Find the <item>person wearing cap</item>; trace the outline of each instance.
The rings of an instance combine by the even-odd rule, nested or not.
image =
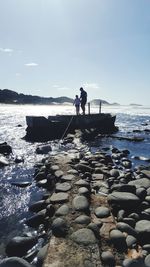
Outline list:
[[[83,112],[83,116],[85,113],[85,106],[87,102],[87,93],[81,86],[80,91],[81,91],[80,98],[81,104],[81,108]]]

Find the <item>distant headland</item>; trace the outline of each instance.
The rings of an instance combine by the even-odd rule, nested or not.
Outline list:
[[[44,97],[32,95],[26,95],[22,93],[18,93],[12,90],[6,89],[0,89],[0,103],[7,104],[34,104],[45,105],[64,104],[72,104],[74,100],[71,98],[64,96],[59,97],[55,98],[51,97]],[[99,105],[100,101],[103,105],[119,105],[118,103],[114,103],[110,104],[110,103],[104,100],[100,99],[95,99],[89,102],[93,105]]]

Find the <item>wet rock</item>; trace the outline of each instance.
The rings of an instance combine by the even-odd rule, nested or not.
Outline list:
[[[75,219],[75,223],[80,224],[89,224],[91,220],[89,216],[85,215],[81,215]]]
[[[150,170],[141,170],[142,175],[143,174],[148,178],[150,178]]]
[[[24,188],[31,185],[31,182],[25,181],[23,182],[13,182],[10,184],[18,187],[23,188]]]
[[[52,165],[50,168],[51,172],[54,174],[56,170],[57,172],[59,170],[59,166],[57,165]]]
[[[58,203],[63,203],[68,202],[69,198],[69,197],[68,193],[64,193],[62,192],[60,193],[53,193],[53,194],[50,198],[51,203],[55,204]]]
[[[81,228],[83,229],[80,229],[75,232],[71,235],[71,239],[78,244],[83,245],[91,245],[97,243],[96,237],[95,236],[92,230],[85,228]]]
[[[56,170],[54,174],[57,179],[61,178],[63,175],[64,174],[63,171],[59,170],[57,170],[57,172]]]
[[[41,171],[37,173],[34,178],[35,178],[36,181],[38,181],[42,180],[46,178],[45,172],[43,171]]]
[[[0,167],[4,167],[9,165],[9,164],[8,160],[4,157],[1,156],[0,159]]]
[[[38,146],[36,149],[36,153],[39,154],[47,154],[52,151],[52,150],[51,146],[47,144],[47,145]]]
[[[18,236],[13,238],[9,241],[9,242],[6,247],[6,254],[11,257],[12,256],[16,256],[21,257],[25,255],[29,249],[31,249],[37,242],[37,237],[22,237]]]
[[[85,187],[89,188],[90,186],[90,184],[86,181],[82,179],[79,180],[74,184],[81,187]]]
[[[80,187],[78,191],[79,195],[82,195],[88,198],[90,194],[90,190],[89,192],[88,188],[84,187]]]
[[[108,195],[108,201],[110,205],[116,205],[130,210],[131,208],[135,208],[140,204],[140,200],[137,196],[132,193],[124,192],[114,192]]]
[[[69,212],[69,206],[65,204],[60,207],[58,209],[55,214],[57,216],[64,216],[68,214]]]
[[[126,242],[125,237],[122,232],[116,229],[115,229],[111,231],[110,234],[110,240],[111,242],[114,246],[115,247],[120,251],[126,251],[127,247],[127,246]]]
[[[23,158],[18,156],[18,157],[15,158],[15,163],[19,163],[24,162],[24,159]]]
[[[137,187],[136,194],[141,200],[144,200],[147,194],[146,189],[141,187],[139,187],[138,189]]]
[[[104,218],[110,216],[110,210],[106,207],[99,207],[95,209],[95,213],[98,218]]]
[[[88,172],[92,173],[93,172],[93,168],[90,167],[84,164],[78,163],[80,164],[75,165],[75,168],[79,171],[84,172],[82,173]]]
[[[56,218],[53,222],[51,227],[52,229],[53,236],[54,235],[57,237],[65,237],[68,231],[68,227],[66,221],[64,219],[60,218]]]
[[[136,187],[134,185],[124,184],[117,184],[119,185],[115,185],[111,187],[111,192],[114,191],[122,192],[126,192],[136,194]]]
[[[66,192],[70,190],[71,189],[71,185],[69,183],[65,182],[63,183],[58,183],[57,182],[55,191],[58,192]]]
[[[89,207],[89,203],[86,197],[82,196],[76,196],[73,200],[73,208],[78,211],[87,211]]]
[[[45,220],[46,210],[44,210],[39,212],[35,215],[34,215],[31,217],[27,219],[26,220],[25,222],[28,226],[32,227],[36,227],[35,228],[39,226],[39,225],[44,223]]]
[[[115,266],[115,259],[113,254],[109,251],[106,251],[102,252],[101,256],[102,262],[104,265],[104,266],[108,266],[113,267]]]
[[[11,257],[6,259],[5,259],[1,261],[0,266],[1,267],[32,267],[32,265],[23,259],[18,257]]]
[[[12,149],[10,145],[9,145],[5,142],[3,143],[1,143],[0,146],[0,154],[8,155],[8,154],[12,153]]]
[[[37,255],[37,261],[36,266],[38,267],[42,267],[43,263],[47,253],[48,247],[50,245],[46,244],[48,245],[43,246],[39,251]]]
[[[138,258],[140,259],[133,259],[129,258],[131,259],[125,259],[123,262],[123,267],[145,267],[144,264],[143,259]]]
[[[46,216],[50,217],[54,217],[53,216],[55,213],[55,209],[53,205],[51,204],[49,204],[46,209]]]

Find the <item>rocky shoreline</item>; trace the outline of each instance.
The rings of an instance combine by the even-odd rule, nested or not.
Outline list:
[[[26,225],[36,230],[14,238],[6,245],[6,251],[8,258],[4,260],[0,263],[0,267],[25,267],[38,266],[48,267],[52,266],[57,267],[62,266],[67,267],[71,266],[88,267],[104,266],[117,267],[121,266],[126,267],[146,267],[150,266],[150,166],[140,166],[133,169],[132,162],[128,156],[130,152],[126,150],[121,151],[116,148],[106,148],[95,153],[91,153],[87,146],[82,144],[80,141],[82,137],[79,132],[74,135],[68,135],[64,140],[63,146],[69,145],[67,151],[63,150],[44,158],[41,163],[37,163],[34,178],[37,186],[45,188],[45,193],[42,199],[29,207],[29,209],[33,214],[30,218],[26,219]],[[37,247],[40,241],[42,248]]]

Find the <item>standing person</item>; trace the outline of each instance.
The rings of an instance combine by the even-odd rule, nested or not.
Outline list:
[[[87,100],[87,92],[81,87],[80,89],[81,93],[80,97],[82,112],[83,110],[83,114],[85,114],[85,107]]]
[[[77,94],[75,98],[73,105],[74,104],[76,108],[76,115],[79,115],[80,107],[80,99]]]

